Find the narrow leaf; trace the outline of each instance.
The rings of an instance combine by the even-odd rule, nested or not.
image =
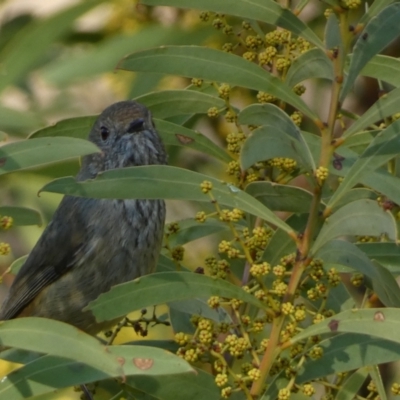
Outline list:
[[[332,63],[326,55],[321,49],[315,48],[302,54],[293,61],[287,73],[285,83],[291,87],[293,87],[297,84],[305,80],[318,78],[327,79],[332,81],[334,78]]]
[[[377,135],[372,141],[368,147],[359,158],[351,167],[347,174],[330,200],[327,206],[331,207],[348,191],[356,184],[362,181],[363,177],[372,174],[370,173],[378,168],[400,153],[400,141],[399,137],[400,125],[400,121],[399,119]]]
[[[383,168],[379,168],[368,175],[364,176],[361,181],[362,184],[373,189],[386,196],[391,200],[400,205],[400,179],[392,175],[386,170]],[[340,163],[340,169],[332,165],[329,171],[332,174],[340,176],[346,176],[351,167],[359,158],[358,154],[350,149],[343,146],[337,151],[341,158]],[[309,143],[308,144],[311,150],[314,150]]]
[[[149,108],[153,116],[160,119],[189,114],[206,113],[210,107],[216,107],[219,109],[225,108],[225,102],[221,99],[202,92],[190,90],[166,90],[164,91],[154,92],[136,98],[135,100]]]
[[[82,363],[54,356],[43,356],[28,364],[11,372],[4,378],[0,380],[0,397],[17,400],[52,392],[57,389],[89,383],[120,376],[118,373],[108,374],[101,370]],[[172,376],[176,374],[195,372],[186,361],[166,351],[152,347],[135,345],[133,346],[126,345],[122,346],[109,346],[108,351],[113,359],[119,359],[123,367],[123,376],[150,376],[154,377],[167,375]]]
[[[299,129],[284,111],[272,104],[255,104],[247,107],[240,112],[238,119],[239,123],[250,125],[261,125],[262,127],[254,131],[245,143],[241,156],[242,167],[246,169],[253,164],[255,159],[259,161],[274,157],[289,157],[281,151],[286,151],[293,155],[293,158],[310,169],[315,169],[315,164],[311,152]],[[277,154],[270,157],[265,157],[268,153]],[[266,141],[270,142],[267,145]]]
[[[391,200],[400,205],[400,179],[392,175],[387,171],[381,168],[370,175],[363,177],[362,182],[365,185],[374,189],[378,192],[385,195]]]
[[[394,114],[399,111],[400,92],[400,87],[380,97],[380,99],[373,104],[357,121],[355,121],[351,127],[344,132],[343,138],[347,138],[358,132],[360,132],[364,129],[368,127],[378,121]]]
[[[323,245],[331,240],[341,236],[351,235],[352,236],[359,235],[384,236],[394,241],[397,239],[397,231],[395,221],[391,213],[385,211],[374,201],[362,199],[348,204],[341,208],[330,216],[325,222],[311,250],[313,254],[320,249]]]
[[[10,273],[14,274],[14,275],[18,273],[19,270],[27,259],[28,255],[25,255],[13,261],[11,265],[10,266]]]
[[[203,134],[173,123],[159,119],[153,119],[159,132],[164,144],[189,148],[199,151],[214,157],[224,162],[228,162],[232,161],[232,157],[228,153],[205,136]]]
[[[100,151],[94,144],[88,141],[74,138],[40,138],[33,140],[27,140],[11,143],[0,147],[0,175],[19,170],[41,166],[48,164],[98,152]]]
[[[347,191],[332,207],[332,211],[334,212],[336,211],[345,205],[351,203],[351,202],[363,199],[377,200],[378,196],[376,192],[372,190],[365,188],[357,188]]]
[[[194,315],[201,315],[202,317],[210,319],[218,323],[225,322],[231,323],[232,321],[227,312],[221,307],[217,309],[213,309],[209,307],[206,300],[200,299],[186,299],[182,301],[169,302],[168,305],[170,309],[172,308],[181,312],[189,315],[189,319]]]
[[[213,187],[212,194],[218,203],[231,207],[238,208],[257,216],[281,228],[287,232],[292,232],[291,228],[271,211],[251,196],[232,185],[224,183],[208,176],[180,168],[168,166],[140,166],[106,171],[93,180],[82,182],[78,182],[71,177],[57,179],[44,186],[41,191],[59,193],[86,197],[120,199],[138,198],[155,199],[172,199],[191,200],[209,203],[211,200],[209,196],[202,193],[200,187],[201,183],[206,180],[212,182]]]
[[[97,115],[93,116],[88,116],[71,118],[60,121],[52,125],[36,131],[32,133],[29,137],[30,139],[34,138],[55,137],[71,137],[81,139],[86,139],[94,123],[98,116]]]
[[[263,304],[253,296],[240,288],[224,280],[211,278],[209,276],[187,272],[165,272],[145,276],[130,282],[115,286],[108,292],[101,295],[85,308],[92,311],[98,321],[110,320],[116,318],[121,317],[134,310],[145,308],[149,306],[198,297],[204,297],[217,296],[229,298],[236,298],[260,308],[266,308]]]
[[[0,206],[0,217],[8,216],[13,218],[13,225],[41,225],[42,221],[40,213],[37,211],[29,208],[12,206]]]
[[[370,19],[378,14],[387,6],[397,1],[398,0],[378,0],[380,1],[375,1],[368,7],[368,11],[362,16],[359,22],[359,24],[364,24],[370,20]]]
[[[43,124],[43,122],[38,115],[28,111],[21,112],[10,108],[0,106],[0,129],[6,132],[19,134],[23,133],[24,134],[34,129]],[[1,140],[5,140],[4,134],[0,134],[2,136]]]
[[[368,366],[364,366],[359,369],[350,375],[343,384],[340,388],[334,400],[350,400],[355,398],[369,374],[368,370]]]
[[[377,55],[371,59],[362,70],[360,73],[360,75],[369,77],[384,81],[396,87],[400,87],[400,77],[398,73],[400,69],[400,59],[388,56],[382,55]]]
[[[223,161],[228,162],[232,160],[228,153],[218,146],[205,136],[200,133],[173,123],[159,119],[154,118],[155,125],[164,143],[164,144],[191,148],[206,153]],[[30,138],[62,136],[86,139],[97,117],[98,116],[87,116],[68,119],[57,122],[56,124],[37,131],[30,135]],[[207,102],[202,112],[206,112],[205,107],[209,108],[210,104],[210,99],[202,97],[201,100]],[[198,107],[201,102],[197,96],[196,110],[200,110]],[[179,97],[183,99],[188,91],[184,91],[185,95]],[[214,102],[215,97],[211,101]],[[173,112],[177,112],[176,108]]]
[[[1,322],[0,323],[0,342],[2,346],[10,346],[32,351],[51,354],[51,355],[61,357],[80,362],[112,376],[122,376],[123,371],[117,358],[108,352],[105,346],[101,345],[99,341],[95,338],[74,327],[62,322],[48,319],[31,317],[27,317]]]
[[[300,132],[297,137],[289,131],[284,130],[272,125],[264,125],[252,132],[241,148],[240,159],[242,169],[245,170],[249,168],[257,162],[265,161],[277,157],[288,157],[294,159],[301,166],[310,170],[312,169],[311,161],[307,149],[304,148]]]
[[[333,240],[326,244],[317,252],[316,256],[324,260],[325,263],[343,265],[351,269],[359,272],[370,278],[374,290],[384,304],[388,307],[400,307],[400,289],[395,279],[391,273],[383,267],[370,261],[366,254],[361,251],[358,247],[351,243],[343,240]]]
[[[193,400],[220,400],[220,389],[215,384],[215,377],[212,375],[200,369],[196,369],[196,374],[184,374],[167,376],[149,377],[144,376],[139,379],[132,377],[127,377],[127,384],[143,392],[147,395],[151,395],[158,399],[167,400],[188,399]],[[239,400],[242,398],[238,392],[239,397],[233,394],[231,400]]]
[[[152,5],[161,5],[185,8],[196,9],[237,16],[242,19],[246,18],[266,22],[274,26],[279,26],[301,36],[322,49],[323,45],[319,39],[311,29],[298,18],[289,10],[283,7],[271,0],[226,0],[222,1],[206,0],[199,1],[193,0],[142,0],[143,4]]]
[[[324,350],[324,356],[317,360],[311,360],[305,363],[297,379],[298,383],[306,382],[333,374],[354,370],[367,365],[376,364],[380,364],[397,361],[400,350],[400,344],[387,340],[375,338],[366,334],[342,333],[329,338],[321,340],[320,344]]]
[[[281,229],[277,229],[274,233],[265,250],[263,255],[263,259],[273,265],[279,264],[282,257],[296,251],[296,245],[294,241]],[[300,232],[304,231],[308,218],[308,214],[303,214],[299,215],[293,215],[285,221],[296,231]]]
[[[383,400],[387,400],[386,390],[382,378],[379,368],[379,366],[374,363],[374,365],[371,365],[367,367],[370,374],[371,378],[375,384],[380,399]]]
[[[367,255],[371,260],[376,260],[390,271],[396,275],[400,273],[400,246],[395,243],[383,242],[379,242],[375,243],[356,243],[357,247]]]
[[[370,59],[381,51],[393,40],[400,34],[400,24],[398,23],[400,16],[400,3],[394,3],[382,10],[377,16],[372,18],[360,35],[354,47],[353,54],[349,68],[348,74],[346,78],[340,94],[340,101],[343,102],[360,72]]]
[[[348,310],[338,314],[319,323],[310,326],[306,328],[292,339],[293,344],[308,338],[312,336],[328,334],[350,333],[361,334],[367,333],[373,337],[387,340],[399,344],[400,340],[398,333],[400,326],[400,309],[396,308],[378,308],[376,309],[368,309]]]
[[[343,42],[340,29],[340,25],[338,17],[333,13],[331,13],[328,18],[325,30],[325,45],[327,49],[332,51],[334,50],[338,51],[341,56],[343,52]],[[331,67],[333,67],[331,61]],[[332,72],[333,74],[333,69]]]
[[[253,182],[246,186],[245,191],[251,195],[273,211],[284,211],[300,213],[305,213],[309,212],[310,206],[313,198],[313,194],[301,188],[286,185],[282,185],[271,182]]]
[[[179,226],[179,230],[175,233],[169,235],[168,240],[170,246],[173,247],[180,245],[183,245],[192,241],[202,238],[206,236],[225,231],[230,230],[229,225],[216,219],[209,218],[202,223],[200,223],[194,219],[187,219],[178,221]]]
[[[264,91],[271,94],[295,107],[313,120],[319,119],[315,113],[292,91],[290,87],[262,68],[238,56],[210,48],[194,46],[166,46],[133,53],[122,60],[117,68],[127,70],[153,72],[191,77],[195,77],[213,81],[223,82],[235,86],[239,86],[259,91]],[[170,108],[165,102],[164,107]],[[156,115],[158,117],[163,118],[162,116]]]

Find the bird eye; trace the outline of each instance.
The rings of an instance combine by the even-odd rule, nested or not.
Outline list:
[[[105,141],[108,139],[110,133],[108,128],[104,126],[102,126],[100,128],[100,132],[101,138],[104,142]]]
[[[133,133],[138,131],[142,128],[144,123],[144,119],[140,118],[131,122],[127,130],[128,133]]]

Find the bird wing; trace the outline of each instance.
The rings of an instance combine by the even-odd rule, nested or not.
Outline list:
[[[14,318],[39,294],[41,290],[69,271],[75,264],[80,254],[83,250],[85,233],[85,225],[80,212],[82,203],[78,207],[77,199],[72,197],[65,197],[62,201],[53,218],[53,220],[47,227],[18,273],[10,289],[10,292],[3,305],[0,314],[0,320],[5,320]]]

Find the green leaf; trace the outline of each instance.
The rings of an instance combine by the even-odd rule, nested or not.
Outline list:
[[[201,92],[190,90],[164,90],[166,91],[155,92],[138,97],[135,100],[149,108],[154,117],[162,119],[168,118],[174,116],[201,113],[205,114],[210,107],[216,107],[219,109],[225,108],[225,102],[221,99]]]
[[[385,211],[374,201],[362,199],[355,201],[344,206],[327,218],[315,242],[312,247],[311,252],[315,253],[326,243],[335,238],[348,235],[354,236],[356,235],[385,236],[394,241],[397,239],[397,231],[395,221],[391,213]]]
[[[196,369],[197,374],[185,374],[166,376],[160,376],[156,378],[143,376],[139,379],[127,377],[127,384],[137,389],[158,399],[167,400],[187,399],[194,400],[220,400],[220,389],[215,384],[215,378],[214,376],[199,369]],[[233,394],[231,400],[238,400],[243,397]]]
[[[326,263],[344,265],[352,270],[356,270],[370,278],[374,290],[385,305],[389,307],[400,307],[400,289],[395,279],[391,273],[383,267],[370,261],[366,254],[361,251],[358,247],[351,243],[343,240],[333,240],[328,243],[319,250],[316,254],[317,257],[322,259]]]
[[[385,48],[388,44],[400,34],[400,24],[398,23],[400,16],[400,3],[394,3],[382,10],[377,16],[372,18],[360,35],[354,47],[353,54],[349,68],[349,72],[344,82],[340,95],[340,101],[343,102],[360,72],[370,59]]]
[[[355,370],[366,365],[379,364],[398,361],[398,355],[400,351],[400,344],[390,341],[382,339],[378,339],[365,334],[341,333],[327,339],[323,339],[318,345],[322,346],[324,350],[324,356],[317,360],[309,361],[305,363],[297,378],[296,382],[301,383],[338,373]]]
[[[169,235],[168,240],[170,247],[174,247],[179,245],[183,245],[192,241],[202,238],[206,236],[225,231],[230,230],[230,228],[228,224],[212,218],[208,218],[202,223],[190,218],[190,219],[181,220],[178,222],[179,226],[178,232]]]
[[[42,125],[42,121],[41,118],[29,111],[25,111],[23,112],[0,106],[0,129],[12,133],[26,133],[38,126]],[[0,140],[5,140],[6,138],[2,132]]]
[[[386,390],[379,370],[379,366],[374,363],[374,365],[371,365],[367,367],[370,374],[371,378],[375,384],[380,399],[383,400],[387,400]]]
[[[397,1],[398,0],[378,0],[380,1],[375,1],[368,7],[368,11],[363,15],[359,21],[359,24],[364,24],[368,21],[373,17],[380,13],[385,7]]]
[[[241,167],[244,171],[249,168],[257,162],[265,161],[277,157],[286,157],[294,159],[302,166],[309,170],[313,169],[311,164],[312,160],[309,158],[308,149],[303,144],[301,135],[298,132],[296,136],[291,132],[272,125],[263,125],[252,132],[252,133],[246,140],[242,146],[240,156]]]
[[[203,152],[219,159],[224,162],[228,162],[232,160],[231,156],[205,136],[200,133],[173,123],[159,119],[153,118],[157,129],[162,139],[165,144],[190,148]],[[89,116],[68,119],[57,122],[55,125],[39,130],[30,135],[30,138],[62,136],[86,139],[95,121],[98,116]],[[199,111],[198,105],[204,103],[201,107],[202,112],[206,112],[211,105],[210,101],[214,103],[214,99],[207,95],[192,96],[189,91],[185,91],[183,96],[189,103],[193,101],[192,105]],[[170,96],[173,100],[176,93],[173,91],[159,92],[157,95],[162,93],[166,97]],[[155,110],[158,114],[160,111],[155,104]],[[167,100],[163,96],[160,100]],[[189,112],[198,112],[193,109]],[[189,107],[186,103],[183,107]],[[183,98],[181,93],[178,97]],[[189,97],[185,97],[188,92]],[[221,100],[217,99],[218,103]]]
[[[374,123],[378,121],[394,114],[399,111],[400,94],[400,87],[380,97],[380,99],[373,104],[357,121],[355,121],[351,127],[344,132],[343,138],[347,138],[356,133],[368,127]]]
[[[159,272],[176,271],[177,267],[175,263],[169,258],[163,254],[160,254],[157,266],[156,271]]]
[[[346,380],[341,386],[334,400],[351,400],[355,398],[362,386],[369,374],[368,370],[368,366],[364,366],[359,369],[350,375]]]
[[[41,215],[38,211],[28,208],[23,207],[7,206],[0,206],[0,217],[7,216],[13,218],[13,226],[24,225],[41,225],[42,223]]]
[[[239,209],[264,219],[289,233],[293,230],[272,212],[251,196],[232,185],[221,182],[208,176],[191,171],[171,166],[158,166],[154,165],[125,168],[107,171],[98,175],[96,179],[79,183],[71,177],[57,179],[44,186],[40,191],[68,194],[76,196],[99,198],[113,198],[124,199],[135,198],[158,199],[172,199],[191,200],[209,203],[211,200],[209,196],[202,193],[200,187],[201,183],[206,180],[213,183],[212,195],[219,204]]]
[[[280,258],[291,253],[296,251],[296,245],[294,241],[281,229],[277,229],[274,233],[267,246],[264,252],[263,256],[263,260],[268,262],[272,265],[280,264]],[[287,223],[296,231],[300,232],[304,231],[308,218],[308,214],[302,214],[300,215],[293,215],[287,219]]]
[[[271,182],[253,182],[246,186],[245,191],[258,200],[272,211],[286,211],[298,213],[305,213],[309,212],[310,206],[313,198],[313,194],[301,188],[295,187],[288,185],[282,185]]]
[[[291,88],[274,76],[259,66],[233,54],[205,47],[191,46],[166,46],[134,53],[122,59],[118,67],[120,69],[136,71],[143,71],[177,75],[188,77],[195,77],[213,81],[223,82],[235,86],[239,86],[269,93],[290,104],[313,120],[319,119],[315,113],[293,92]],[[170,108],[168,104],[163,103],[163,107]],[[137,99],[141,101],[142,97]],[[162,118],[163,116],[155,115]]]
[[[400,142],[398,138],[398,133],[400,129],[400,121],[399,119],[377,135],[372,141],[368,147],[355,163],[351,167],[336,191],[328,203],[328,207],[332,207],[340,198],[356,184],[362,181],[363,177],[371,174],[371,172],[386,163],[400,152]]]
[[[285,82],[288,86],[293,87],[297,84],[305,80],[318,78],[327,79],[332,81],[334,78],[332,63],[326,55],[321,49],[315,48],[302,54],[293,61],[287,73]]]
[[[56,138],[40,138],[32,140],[27,140],[11,143],[0,147],[0,175],[19,170],[36,167],[81,156],[98,152],[100,151],[94,144],[88,141],[79,139],[58,137]]]
[[[25,262],[28,256],[29,255],[25,255],[13,261],[11,265],[10,266],[10,273],[15,274],[13,275],[17,274],[20,269]]]
[[[36,396],[40,394],[49,393],[61,388],[73,386],[121,376],[119,373],[110,374],[90,366],[66,359],[53,356],[44,356],[8,374],[6,378],[0,381],[0,397],[12,400],[24,399],[28,396]],[[143,375],[151,377],[164,376],[172,377],[176,374],[195,372],[186,361],[166,351],[157,348],[145,346],[125,346],[111,346],[107,349],[113,359],[119,359],[123,367],[124,376],[140,376],[140,380]]]
[[[320,151],[321,145],[321,138],[315,134],[309,132],[303,131],[301,131],[301,134],[306,143],[311,155],[314,162],[314,164],[318,162],[319,162]]]
[[[100,342],[95,338],[74,327],[62,322],[43,318],[27,317],[0,322],[0,342],[2,346],[9,346],[32,351],[44,353],[80,362],[112,376],[122,376],[124,373],[118,358],[109,353],[106,347],[100,344]]]
[[[81,139],[87,139],[89,132],[98,116],[96,115],[94,116],[88,116],[72,118],[67,119],[59,121],[52,125],[36,131],[32,133],[29,137],[29,139],[35,138],[54,137],[71,137]]]
[[[189,148],[199,151],[214,157],[224,162],[228,162],[232,161],[232,157],[223,149],[217,145],[201,133],[192,130],[170,122],[158,119],[153,119],[159,132],[164,144]]]
[[[398,73],[400,69],[400,59],[388,56],[382,55],[376,55],[367,63],[365,67],[361,70],[360,75],[370,77],[384,81],[396,87],[400,87],[400,77]]]
[[[288,157],[288,152],[303,165],[311,169],[315,169],[315,164],[311,153],[299,129],[287,114],[278,107],[271,104],[254,104],[247,107],[240,112],[238,118],[239,124],[256,125],[261,125],[261,127],[255,130],[246,141],[242,149],[241,160],[243,169],[246,169],[258,161],[264,160],[275,157]],[[280,155],[264,156],[270,153]],[[257,159],[257,161],[251,161]]]
[[[400,326],[400,309],[396,308],[378,308],[376,309],[362,309],[345,311],[323,321],[305,328],[303,331],[291,339],[293,344],[297,343],[312,336],[328,334],[350,333],[361,334],[365,334],[365,332],[374,337],[384,339],[399,344],[400,340],[398,333]]]
[[[356,243],[357,247],[363,252],[371,259],[377,260],[381,264],[386,267],[389,271],[396,274],[400,274],[400,247],[396,243],[382,242],[375,243]]]
[[[145,276],[126,283],[115,286],[108,292],[100,295],[97,299],[90,303],[84,310],[91,310],[98,321],[110,320],[125,315],[134,310],[145,308],[149,306],[198,297],[204,297],[217,296],[231,298],[236,298],[260,308],[266,308],[263,304],[253,296],[240,288],[226,281],[199,274],[187,272],[164,272]]]
[[[1,359],[9,362],[21,364],[26,364],[31,362],[41,357],[45,356],[41,353],[29,351],[15,348],[10,348],[1,352]]]
[[[328,18],[325,30],[325,45],[328,50],[337,50],[340,56],[343,52],[343,43],[341,34],[340,29],[340,24],[337,16],[333,13],[331,13]],[[331,63],[331,68],[333,68],[332,62]],[[333,69],[332,70],[332,77],[333,75]]]
[[[210,319],[218,323],[225,322],[231,323],[232,321],[226,311],[221,307],[217,309],[211,309],[207,303],[206,299],[186,299],[182,301],[169,302],[168,305],[170,309],[172,308],[181,312],[181,313],[188,314],[189,318],[195,315],[200,315],[205,318]],[[176,333],[180,331],[175,330]],[[192,323],[192,327],[194,327]]]
[[[372,188],[388,197],[391,200],[400,205],[400,179],[390,174],[389,172],[382,169],[379,169],[372,174],[367,176],[363,176],[362,182],[363,184]]]
[[[358,200],[364,199],[377,200],[378,196],[377,193],[369,189],[363,188],[356,188],[348,191],[333,205],[332,209],[333,213],[345,205]]]
[[[354,308],[354,299],[348,290],[345,285],[341,284],[331,290],[327,299],[326,304],[326,308],[332,310],[336,313],[350,309]],[[329,266],[329,264],[324,264],[325,268]],[[304,296],[306,298],[306,292]]]
[[[282,7],[278,4],[271,0],[226,0],[222,1],[206,0],[199,1],[193,0],[142,0],[143,4],[152,5],[162,5],[175,7],[196,9],[237,16],[243,19],[250,19],[265,22],[274,26],[279,26],[288,30],[306,39],[317,46],[323,49],[323,44],[311,29],[298,18],[288,9]]]
[[[0,92],[8,86],[16,83],[48,52],[51,45],[70,31],[76,18],[83,14],[95,6],[103,2],[102,0],[87,0],[75,6],[60,12],[46,19],[37,19],[18,32],[0,53],[0,59],[2,60],[1,69]]]
[[[362,184],[373,189],[389,198],[391,200],[400,205],[400,179],[392,175],[383,168],[379,168],[368,175],[364,176],[361,181]],[[341,161],[341,168],[337,169],[331,166],[329,172],[336,175],[342,176],[346,176],[352,165],[359,159],[359,155],[350,149],[342,146],[338,150],[339,155],[343,157]],[[310,142],[308,144],[311,150],[315,149],[311,147]]]
[[[169,319],[172,332],[183,332],[190,335],[194,335],[196,331],[196,327],[192,324],[191,319],[191,315],[173,307],[170,307],[168,302],[169,310]]]
[[[351,149],[357,153],[357,154],[361,154],[370,144],[374,139],[381,131],[381,130],[370,130],[362,132],[361,132],[346,139],[346,140],[343,145],[344,146]]]

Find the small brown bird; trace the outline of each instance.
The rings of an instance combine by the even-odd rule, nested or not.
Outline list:
[[[90,302],[113,286],[136,278],[154,271],[161,246],[165,216],[165,201],[140,199],[125,200],[95,199],[64,196],[54,216],[18,273],[0,312],[0,320],[29,316],[45,317],[69,323],[91,334],[95,334],[116,322],[97,323],[91,312],[81,310]],[[77,176],[78,181],[95,178],[98,173],[110,169],[153,164],[167,164],[167,155],[162,142],[156,131],[148,109],[134,101],[117,102],[105,109],[96,121],[88,137],[102,152],[83,157],[81,170]]]

